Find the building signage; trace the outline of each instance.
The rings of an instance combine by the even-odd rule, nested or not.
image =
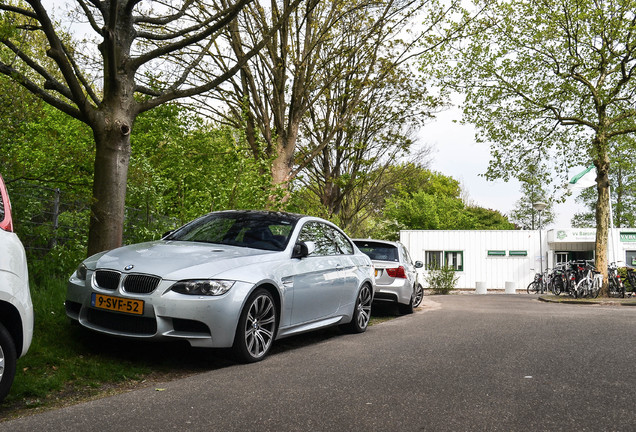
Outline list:
[[[557,230],[555,237],[550,241],[557,242],[594,242],[596,239],[596,230],[582,229],[567,229],[565,230]]]
[[[636,232],[620,232],[620,241],[623,242],[636,242]]]

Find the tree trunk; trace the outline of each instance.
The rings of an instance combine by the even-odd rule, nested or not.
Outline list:
[[[93,127],[93,132],[96,144],[93,191],[93,201],[91,208],[88,249],[89,256],[101,251],[113,249],[122,245],[127,176],[131,151],[130,146],[130,135],[132,120],[120,117],[116,121],[111,118],[105,120],[99,125]]]
[[[273,191],[279,191],[281,195],[275,194],[270,195],[270,200],[269,205],[270,209],[275,210],[280,207],[280,202],[284,203],[288,201],[289,197],[290,174],[293,166],[293,147],[290,155],[289,149],[281,149],[281,150],[273,161],[271,171],[272,169],[272,179]]]
[[[282,202],[285,203],[289,200],[289,187],[292,180],[291,176],[294,163],[294,158],[300,122],[299,120],[291,120],[286,135],[277,137],[277,152],[272,164],[272,182],[274,189],[282,192]],[[270,199],[270,207],[277,208],[276,196],[272,195]]]
[[[600,296],[606,297],[609,295],[608,274],[608,241],[609,219],[610,212],[609,209],[610,202],[609,189],[609,168],[610,164],[609,157],[606,150],[606,143],[602,142],[601,138],[597,138],[596,148],[600,150],[595,164],[597,173],[597,185],[598,199],[596,207],[596,231],[595,264],[596,268],[603,276],[603,284],[601,289]]]

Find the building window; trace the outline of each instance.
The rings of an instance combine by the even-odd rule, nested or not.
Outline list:
[[[425,267],[427,270],[440,268],[443,264],[443,251],[425,251]]]
[[[636,267],[636,251],[626,251],[626,262],[627,266],[634,267]]]
[[[487,255],[490,256],[504,256],[506,255],[506,251],[504,250],[488,250]]]
[[[445,251],[445,264],[447,267],[457,271],[463,271],[463,251]]]
[[[509,256],[527,256],[527,251],[525,250],[510,250],[509,252]]]

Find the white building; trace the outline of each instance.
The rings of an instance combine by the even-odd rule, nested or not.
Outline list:
[[[486,288],[503,290],[507,288],[524,289],[533,280],[534,274],[542,269],[552,269],[556,263],[574,260],[594,259],[596,229],[551,229],[549,230],[507,230],[503,231],[487,230],[480,231],[462,230],[404,230],[400,232],[400,240],[409,250],[413,259],[423,261],[426,267],[434,263],[448,265],[456,270],[459,277],[457,289],[474,289],[478,282],[485,283]],[[636,229],[615,228],[609,232],[608,257],[609,262],[617,262],[619,267],[627,265],[636,268]]]

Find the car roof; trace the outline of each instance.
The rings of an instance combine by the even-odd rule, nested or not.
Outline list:
[[[353,239],[352,241],[357,244],[360,243],[370,242],[374,243],[390,245],[395,246],[397,246],[402,243],[395,241],[384,240],[370,239]]]
[[[290,218],[299,219],[306,216],[304,215],[286,212],[265,210],[256,210],[248,209],[246,210],[224,210],[212,212],[210,213],[223,214],[244,214],[249,215],[247,214],[262,215],[277,215],[284,216]]]

